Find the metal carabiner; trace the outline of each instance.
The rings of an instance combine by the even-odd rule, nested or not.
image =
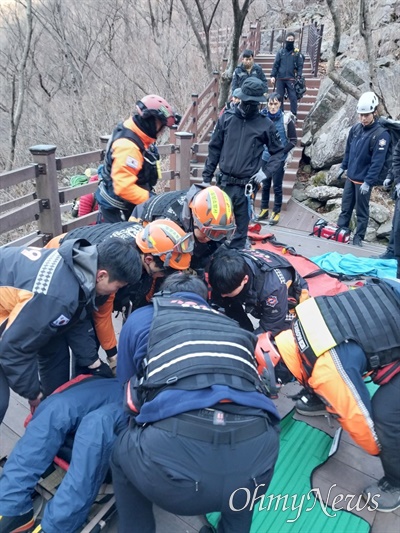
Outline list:
[[[246,197],[251,198],[253,194],[254,190],[253,185],[251,182],[247,182],[245,186],[245,190],[244,193]]]

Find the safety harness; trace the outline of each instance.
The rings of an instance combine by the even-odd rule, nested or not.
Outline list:
[[[151,190],[156,184],[160,176],[159,155],[157,151],[153,151],[146,149],[142,141],[138,135],[131,130],[125,127],[121,121],[117,126],[108,142],[104,161],[104,165],[99,168],[99,175],[100,179],[99,188],[99,193],[109,204],[117,209],[124,210],[133,209],[134,205],[115,194],[111,177],[112,163],[112,146],[115,141],[122,138],[128,139],[138,146],[143,158],[143,165],[137,176],[136,184],[141,187],[147,190]]]
[[[154,315],[148,343],[147,357],[143,359],[141,371],[137,378],[130,380],[127,390],[127,405],[131,412],[137,414],[144,402],[151,401],[158,394],[167,389],[175,388],[181,390],[199,390],[215,385],[225,385],[241,391],[257,391],[267,394],[266,389],[258,374],[254,351],[257,339],[253,334],[238,327],[237,323],[207,306],[185,298],[157,295],[153,299]]]
[[[352,340],[358,343],[366,354],[368,361],[369,369],[373,370],[388,364],[400,358],[400,302],[389,286],[383,282],[373,285],[367,285],[361,290],[353,290],[339,294],[334,297],[320,296],[306,301],[296,308],[298,318],[292,325],[294,335],[302,357],[305,370],[309,376],[318,357],[330,349],[347,340]]]
[[[288,269],[292,274],[292,282],[288,288],[288,310],[292,309],[299,304],[302,291],[302,285],[300,276],[294,267],[284,258],[274,253],[258,249],[253,250],[244,250],[240,252],[243,257],[252,263],[254,263],[262,273],[274,272],[282,284],[287,284],[287,283],[281,269]],[[249,294],[250,300],[255,299],[257,301],[257,295],[261,293],[264,283],[264,278],[256,275],[254,285],[251,290],[251,294]],[[254,298],[252,297],[254,291]]]
[[[174,191],[158,195],[146,202],[141,213],[141,219],[144,221],[150,222],[159,218],[166,218],[179,223],[185,199],[187,194],[187,190],[182,191]]]

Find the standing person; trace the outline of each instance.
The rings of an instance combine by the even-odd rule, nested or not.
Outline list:
[[[283,196],[282,185],[286,166],[291,159],[291,151],[296,146],[297,138],[295,123],[291,112],[283,112],[281,108],[282,100],[282,96],[275,91],[268,96],[267,105],[267,109],[262,109],[261,114],[268,117],[274,124],[280,136],[284,149],[284,156],[280,164],[278,171],[264,181],[262,187],[261,210],[257,220],[264,220],[269,218],[269,207],[271,183],[273,183],[274,195],[274,204],[273,209],[269,223],[274,226],[279,222]],[[262,166],[264,173],[270,157],[269,150],[265,149],[262,156],[263,161]]]
[[[243,84],[250,76],[258,78],[264,85],[264,93],[267,92],[267,81],[264,73],[261,66],[254,62],[254,51],[247,49],[242,52],[242,61],[241,65],[237,66],[233,73],[233,77],[231,87],[231,94],[233,95],[235,89],[241,88]]]
[[[188,190],[167,192],[156,196],[135,208],[132,215],[132,220],[138,220],[144,225],[161,218],[168,218],[180,226],[184,231],[193,233],[195,243],[190,267],[200,274],[207,268],[211,257],[221,244],[233,237],[236,228],[231,200],[228,195],[217,186],[207,186],[195,184]]]
[[[215,511],[222,511],[217,531],[233,533],[249,533],[253,514],[242,497],[231,496],[240,486],[252,490],[257,486],[257,494],[265,494],[271,479],[278,453],[279,442],[277,430],[279,416],[257,372],[254,352],[257,339],[254,335],[237,327],[237,323],[210,308],[207,302],[207,287],[199,278],[185,274],[174,274],[165,281],[162,292],[153,299],[153,305],[138,310],[129,317],[121,332],[118,377],[123,384],[127,381],[127,403],[131,416],[130,427],[119,436],[111,460],[114,487],[117,503],[120,533],[155,533],[153,503],[170,512],[182,515],[197,515]],[[232,497],[236,510],[229,505]]]
[[[280,49],[277,53],[275,58],[270,77],[271,83],[274,88],[276,83],[276,92],[284,97],[286,88],[290,104],[290,108],[293,115],[297,116],[297,97],[295,87],[296,78],[302,76],[303,66],[304,60],[302,54],[294,48],[295,40],[295,34],[292,32],[288,32],[286,38],[285,47]]]
[[[107,146],[104,164],[99,169],[99,187],[94,196],[99,204],[100,222],[112,222],[127,221],[135,205],[144,202],[150,197],[150,193],[160,176],[159,161],[159,155],[152,145],[165,129],[179,123],[179,117],[173,111],[169,103],[158,95],[147,95],[136,103],[136,112],[129,118],[115,128]]]
[[[390,189],[393,185],[393,191],[392,198],[396,201],[391,230],[388,246],[384,253],[377,257],[381,259],[397,259],[398,264],[397,277],[400,278],[400,140],[399,140],[393,150],[392,166],[386,179],[383,184],[385,189]]]
[[[126,285],[136,283],[140,276],[141,268],[139,254],[127,243],[119,239],[110,239],[96,246],[88,246],[88,241],[74,240],[66,242],[57,250],[28,247],[12,247],[1,250],[0,257],[0,327],[2,334],[0,342],[0,423],[8,407],[10,388],[28,400],[32,408],[36,407],[43,396],[38,374],[38,357],[44,349],[47,357],[43,359],[41,371],[46,372],[47,383],[56,383],[60,369],[53,363],[59,353],[51,353],[49,346],[53,339],[57,346],[57,337],[79,323],[85,315],[93,309],[95,297],[109,295]],[[93,360],[79,361],[83,367],[102,368],[96,351]],[[51,390],[44,390],[45,394],[50,394],[59,383]]]
[[[242,85],[239,97],[241,101],[238,106],[231,110],[227,110],[219,119],[212,135],[208,148],[208,155],[203,172],[203,183],[210,184],[218,163],[220,172],[217,176],[217,185],[225,191],[232,201],[237,229],[230,245],[233,248],[245,248],[248,226],[250,219],[248,200],[245,194],[245,185],[254,177],[256,183],[260,185],[264,179],[278,171],[283,154],[283,148],[279,136],[272,121],[260,114],[259,104],[266,101],[264,94],[264,85],[260,80],[254,77],[249,77]],[[271,156],[265,168],[266,175],[261,169],[261,157],[265,144]]]
[[[310,408],[303,398],[296,403],[296,409],[305,415],[332,413],[340,424],[368,454],[379,455],[385,476],[363,490],[363,495],[377,511],[390,512],[400,508],[400,463],[399,459],[400,439],[400,282],[395,280],[374,280],[363,287],[332,296],[321,296],[307,300],[296,307],[297,316],[291,330],[284,331],[275,337],[275,346],[288,368],[303,386],[318,395],[319,408],[321,412],[317,413],[315,400]],[[363,378],[371,379],[380,386],[371,399]]]
[[[341,178],[345,170],[347,171],[347,179],[344,187],[341,211],[337,223],[340,228],[348,228],[350,223],[353,210],[356,209],[357,221],[356,231],[353,237],[353,245],[361,246],[366,234],[369,216],[369,202],[373,186],[377,184],[378,178],[385,162],[390,142],[390,134],[387,130],[383,129],[377,120],[377,113],[378,99],[374,92],[367,92],[361,95],[357,105],[357,110],[360,122],[351,127],[347,141],[345,155],[336,178]]]

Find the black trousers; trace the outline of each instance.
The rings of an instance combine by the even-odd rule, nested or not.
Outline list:
[[[372,413],[376,432],[382,448],[380,456],[385,476],[391,485],[400,488],[400,374],[396,374],[387,384],[383,385],[377,390],[372,399]]]
[[[128,221],[131,214],[131,210],[121,210],[114,208],[107,209],[99,205],[99,210],[97,218],[96,224],[105,223],[115,223],[123,221]]]
[[[278,78],[276,84],[276,92],[282,96],[282,112],[284,109],[284,94],[286,89],[290,103],[290,109],[293,114],[297,116],[297,108],[298,104],[297,97],[295,89],[295,83],[294,79],[290,80],[286,80]]]
[[[274,200],[273,213],[280,213],[282,206],[282,202],[283,194],[282,187],[284,175],[285,161],[282,161],[280,166],[276,173],[271,177],[267,177],[262,186],[262,190],[261,209],[269,209],[270,195],[271,183],[273,184],[274,194]],[[263,161],[263,171],[268,163]]]
[[[222,512],[218,527],[218,533],[249,533],[253,514],[247,503],[248,494],[264,495],[271,480],[278,454],[279,442],[277,428],[267,424],[263,433],[244,441],[227,443],[206,442],[150,426],[144,428],[135,426],[122,433],[116,443],[111,461],[113,480],[119,518],[119,533],[155,533],[155,523],[152,507],[153,503],[171,513],[182,515],[201,515],[218,511]],[[209,423],[209,428],[219,428]]]
[[[230,198],[232,202],[234,215],[237,228],[230,245],[231,248],[241,249],[245,248],[246,241],[247,237],[248,227],[250,220],[249,203],[247,198],[245,195],[245,187],[238,185],[219,185],[226,193]]]
[[[341,211],[337,223],[339,227],[344,227],[348,228],[350,223],[353,210],[356,209],[357,221],[356,231],[354,236],[357,236],[364,240],[369,218],[369,204],[371,193],[371,187],[367,194],[360,194],[360,184],[353,183],[350,179],[346,179],[346,181],[343,193]]]

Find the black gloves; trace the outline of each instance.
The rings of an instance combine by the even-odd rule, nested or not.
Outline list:
[[[111,369],[107,364],[102,361],[99,367],[95,368],[84,367],[80,366],[76,366],[76,373],[77,375],[82,374],[88,374],[105,378],[112,378],[114,377],[113,373]]]

